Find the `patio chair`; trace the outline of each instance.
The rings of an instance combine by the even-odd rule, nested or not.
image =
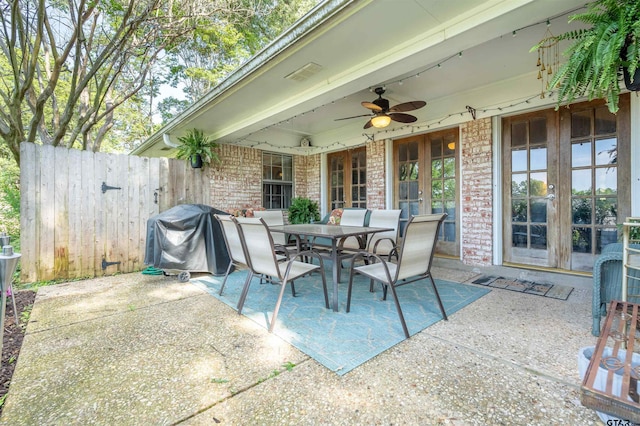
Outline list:
[[[398,264],[383,260],[381,256],[367,252],[361,252],[355,255],[350,271],[347,299],[346,312],[350,311],[353,277],[356,273],[366,276],[372,281],[377,281],[383,284],[383,300],[386,300],[387,290],[391,289],[398,314],[406,337],[410,337],[397,295],[396,288],[400,286],[428,278],[431,282],[439,307],[445,321],[447,316],[436,286],[430,271],[440,228],[447,215],[447,213],[416,216],[412,216],[406,225],[404,237],[398,249]],[[376,263],[371,263],[356,267],[355,262],[359,257],[375,259]]]
[[[238,231],[237,226],[233,220],[231,215],[223,215],[215,214],[214,216],[220,224],[230,260],[228,267],[225,273],[219,293],[219,295],[222,295],[227,279],[232,267],[240,265],[248,267]]]
[[[366,209],[344,209],[341,216],[340,225],[343,226],[364,226],[365,220],[368,210]]]
[[[280,226],[284,225],[284,213],[280,210],[262,210],[260,211],[254,211],[254,217],[258,218],[262,218],[268,227],[275,226]],[[287,239],[286,233],[276,232],[271,233],[275,246],[281,246],[285,248],[293,247],[296,245],[290,243]]]
[[[291,283],[294,294],[293,281],[303,276],[319,271],[322,278],[325,306],[328,310],[329,305],[323,261],[319,255],[311,250],[298,253],[294,258],[282,262],[278,261],[272,236],[264,220],[260,218],[232,218],[237,224],[241,241],[250,271],[238,303],[238,313],[241,313],[250,287],[252,276],[261,275],[269,282],[280,285],[280,291],[268,329],[271,333],[275,325],[285,289],[287,284]],[[318,258],[319,265],[299,261],[295,258],[308,256]]]
[[[332,213],[333,219],[330,219],[329,224],[333,224],[343,226],[364,226],[369,210],[365,209],[335,209]],[[365,248],[367,241],[356,237],[347,237],[339,242],[341,251],[345,251],[349,250],[352,252],[339,256],[340,260],[350,257],[357,251]],[[311,247],[317,249],[322,256],[329,257],[330,251],[326,246],[326,242],[321,238],[314,238],[311,242]],[[334,215],[335,211],[339,212]]]
[[[379,210],[371,210],[368,227],[389,228],[393,228],[393,231],[387,231],[371,234],[371,236],[366,244],[366,250],[371,253],[388,257],[394,253],[396,247],[399,229],[399,222],[401,210]],[[361,241],[354,237],[349,237],[340,241],[340,248],[347,250],[361,250]]]
[[[384,257],[388,260],[395,254],[397,260],[397,252],[396,247],[399,230],[399,222],[401,210],[373,210],[370,212],[369,227],[393,228],[393,231],[386,231],[372,234],[366,243],[366,251]],[[350,259],[356,252],[361,250],[362,241],[355,237],[349,237],[340,241],[339,248],[343,254],[342,259]],[[373,291],[373,286],[372,284],[369,291]],[[369,259],[364,258],[366,264]]]
[[[612,300],[620,300],[622,297],[622,277],[623,247],[622,243],[612,243],[603,247],[601,253],[596,259],[594,263],[592,276],[593,280],[592,305],[592,335],[596,336],[600,336],[601,326],[601,319],[606,315],[608,306]],[[640,278],[640,271],[629,270],[629,276],[638,278],[628,282],[633,286]],[[631,296],[627,300],[634,303],[640,303],[640,298]],[[630,244],[631,248],[640,249],[640,244]],[[632,294],[638,292],[632,291]]]

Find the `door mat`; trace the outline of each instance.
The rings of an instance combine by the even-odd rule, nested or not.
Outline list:
[[[474,279],[471,283],[490,287],[510,290],[530,294],[562,300],[567,300],[573,289],[573,287],[561,285],[556,285],[548,283],[535,282],[526,280],[505,278],[500,276],[483,275],[478,278]]]

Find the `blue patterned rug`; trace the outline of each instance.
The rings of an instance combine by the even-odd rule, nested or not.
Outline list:
[[[360,276],[354,277],[354,282],[350,313],[345,313],[348,272],[344,272],[339,289],[339,313],[324,307],[321,280],[318,273],[295,281],[296,297],[292,297],[289,285],[284,295],[274,333],[303,352],[339,375],[343,375],[375,356],[405,339],[391,292],[386,301],[381,300],[382,290],[378,283],[373,294],[369,292],[369,281]],[[431,285],[427,279],[397,288],[398,296],[411,335],[417,333],[442,319]],[[267,329],[267,318],[271,319],[280,286],[259,283],[259,279],[253,278],[242,314]],[[483,288],[436,279],[437,286],[448,316],[452,314],[491,291]],[[190,279],[195,284],[235,309],[247,274],[247,270],[238,270],[230,274],[222,297],[218,295],[223,277],[205,276]],[[327,272],[327,283],[331,301],[331,275]]]

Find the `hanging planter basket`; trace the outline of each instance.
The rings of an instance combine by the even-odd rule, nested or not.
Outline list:
[[[193,168],[202,168],[203,164],[203,162],[201,154],[193,154],[190,159],[192,169]]]
[[[195,129],[191,129],[183,136],[178,138],[180,144],[175,158],[188,160],[192,168],[202,168],[203,165],[211,163],[212,161],[218,163],[219,161],[218,153],[213,150],[218,147],[218,144],[207,137],[202,130]]]
[[[626,66],[623,70],[624,79],[626,88],[631,91],[640,91],[640,68],[637,68],[633,76],[631,76]]]

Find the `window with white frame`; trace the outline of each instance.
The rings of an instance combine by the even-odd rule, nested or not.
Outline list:
[[[264,152],[262,161],[263,167],[263,207],[267,209],[288,209],[291,204],[291,200],[293,191],[293,157],[290,155]]]

